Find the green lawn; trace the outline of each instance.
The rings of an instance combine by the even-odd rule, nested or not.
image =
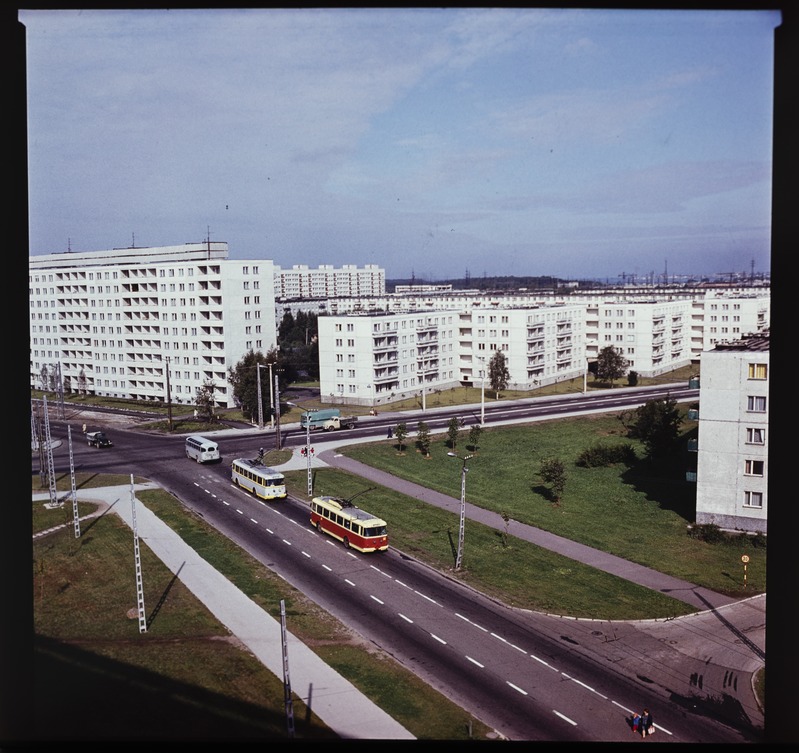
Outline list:
[[[630,467],[579,468],[575,463],[582,450],[596,445],[632,444],[639,458],[645,456],[639,443],[629,440],[615,413],[485,429],[476,449],[467,447],[468,433],[465,429],[456,449],[460,455],[473,454],[468,464],[466,501],[497,513],[498,523],[506,516],[723,593],[739,596],[763,592],[766,587],[766,551],[763,537],[732,535],[726,543],[710,544],[687,535],[694,518],[695,484],[685,481],[683,465],[663,469],[642,459]],[[416,452],[413,440],[407,440],[401,453],[395,440],[353,445],[340,450],[349,457],[459,499],[462,462],[447,455],[450,450],[444,435],[434,435],[429,459]],[[388,520],[392,539],[401,549],[408,537],[418,537],[442,528],[440,512],[416,509],[409,521],[399,500],[385,501],[373,492],[359,499],[364,507]],[[557,457],[565,464],[567,481],[561,504],[554,504],[549,490],[537,475],[543,459]],[[469,544],[463,548],[467,577],[482,577],[476,566],[475,525],[469,523]],[[326,482],[323,470],[318,475],[326,493],[335,493],[336,483]],[[745,591],[741,555],[749,555]],[[453,515],[442,529],[457,530],[458,524]],[[520,573],[515,551],[513,560],[516,577]],[[531,548],[516,541],[514,549]],[[440,564],[451,565],[453,559],[445,557]],[[617,614],[608,617],[626,619],[631,615]],[[685,428],[689,434],[694,428],[687,421]],[[540,609],[541,604],[530,603],[529,608]]]

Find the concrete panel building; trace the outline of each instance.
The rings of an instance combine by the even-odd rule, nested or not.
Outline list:
[[[58,370],[66,392],[77,392],[146,401],[165,401],[168,387],[172,403],[193,404],[198,388],[213,383],[215,404],[220,407],[235,406],[227,371],[250,350],[265,352],[276,344],[273,262],[266,260],[230,261],[226,242],[207,242],[164,247],[114,249],[105,251],[64,253],[29,257],[30,374],[31,388],[39,387]]]
[[[307,265],[297,264],[287,270],[275,265],[275,298],[280,301],[367,296],[368,297],[385,295],[385,270],[376,265],[366,265],[362,268],[352,265],[347,265],[337,268],[332,265],[321,265],[317,268],[311,268]]]
[[[485,309],[480,305],[454,312],[446,311],[335,315],[319,317],[320,394],[323,402],[377,406],[437,389],[447,389],[464,384],[481,385],[487,374],[488,364],[498,349],[504,352],[510,376],[508,388],[524,390],[571,378],[584,377],[586,366],[584,339],[584,306],[578,304],[567,306],[547,306],[524,309]]]
[[[768,510],[769,370],[769,338],[767,332],[741,338],[735,342],[720,344],[702,354],[698,434],[696,520],[698,524],[715,524],[724,529],[766,533]]]

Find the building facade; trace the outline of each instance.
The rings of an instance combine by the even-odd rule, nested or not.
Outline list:
[[[286,270],[276,265],[274,284],[276,299],[280,301],[302,300],[309,299],[381,296],[385,294],[385,270],[375,265],[366,265],[362,268],[352,265],[345,265],[339,268],[329,265],[320,265],[317,269],[300,264]]]
[[[697,453],[697,469],[696,522],[700,524],[715,524],[724,529],[766,533],[768,512],[768,492],[769,340],[767,332],[744,337],[734,342],[720,344],[702,354]]]
[[[228,259],[228,246],[223,241],[154,248],[131,248],[79,253],[74,252],[29,257],[30,370],[31,388],[41,387],[58,372],[66,391],[148,401],[170,400],[174,403],[194,404],[198,388],[212,385],[214,403],[219,407],[234,407],[233,391],[228,381],[228,371],[250,350],[265,352],[276,344],[274,293],[274,264],[270,261],[235,261]]]
[[[481,385],[488,374],[488,364],[499,349],[505,354],[509,375],[508,389],[526,390],[571,378],[582,378],[586,370],[584,331],[584,305],[548,306],[525,309],[483,309],[479,304],[467,310],[395,313],[388,312],[322,316],[318,319],[319,335],[320,395],[323,402],[376,406],[431,391],[447,389],[465,384]]]

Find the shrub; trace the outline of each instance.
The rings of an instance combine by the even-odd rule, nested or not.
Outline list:
[[[632,445],[628,444],[612,446],[599,444],[585,450],[579,455],[576,464],[582,467],[602,467],[611,465],[617,463],[622,463],[629,466],[633,464],[637,459],[635,451]]]
[[[728,540],[726,534],[715,524],[699,524],[688,527],[688,535],[692,538],[697,539],[706,543],[714,544],[724,542]]]

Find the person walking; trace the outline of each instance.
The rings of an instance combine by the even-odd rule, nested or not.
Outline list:
[[[653,725],[653,717],[649,710],[645,708],[642,713],[639,722],[639,729],[641,736],[645,739],[650,733],[650,729]]]
[[[392,427],[389,426],[387,430],[387,439],[391,439],[393,436],[393,431]]]

